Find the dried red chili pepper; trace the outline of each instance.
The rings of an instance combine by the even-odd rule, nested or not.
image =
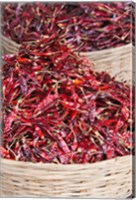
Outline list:
[[[104,72],[97,73],[92,70],[93,65],[85,59],[80,57],[65,45],[60,42],[59,36],[54,36],[41,38],[37,43],[29,44],[23,44],[17,56],[6,55],[4,58],[3,73],[3,102],[4,128],[2,136],[2,147],[0,147],[1,156],[5,158],[26,161],[50,163],[60,163],[64,164],[77,163],[90,163],[113,158],[117,156],[122,156],[130,154],[134,148],[133,138],[134,136],[134,100],[130,106],[130,99],[134,97],[134,93],[131,93],[132,88],[125,83],[116,81],[115,78]]]
[[[34,41],[44,35],[45,36],[50,35],[55,33],[62,34],[61,40],[71,45],[77,49],[81,51],[91,51],[109,48],[112,47],[121,46],[127,44],[131,42],[131,32],[130,30],[134,29],[134,25],[131,25],[131,17],[132,7],[131,2],[107,2],[103,3],[97,2],[92,2],[88,3],[58,3],[24,3],[20,5],[16,3],[7,3],[3,4],[3,34],[7,37],[11,39],[20,44],[23,42]],[[38,53],[41,55],[45,56],[45,53]],[[67,56],[67,53],[62,55],[62,57]],[[20,61],[24,62],[23,57]]]
[[[2,157],[6,158],[10,158],[10,156],[8,150],[7,151],[4,147],[0,146],[0,153]]]

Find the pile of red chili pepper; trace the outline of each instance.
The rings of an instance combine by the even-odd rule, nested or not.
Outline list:
[[[132,138],[134,134],[130,126],[134,123],[131,116],[133,114],[130,107],[131,91],[130,87],[124,83],[116,81],[115,78],[104,72],[97,73],[92,70],[93,66],[90,62],[74,53],[72,49],[61,43],[54,33],[51,37],[45,36],[40,40],[32,44],[22,44],[20,49],[18,55],[5,55],[3,59],[5,63],[3,66],[3,104],[4,128],[2,138],[2,145],[0,149],[2,157],[16,160],[49,163],[60,163],[64,164],[81,163],[90,163],[113,158],[117,156],[122,156],[130,154],[134,146]]]
[[[80,51],[91,51],[98,50],[120,46],[127,44],[131,42],[131,32],[132,28],[131,21],[131,2],[109,2],[105,3],[92,2],[88,3],[35,3],[9,3],[3,4],[3,34],[7,37],[20,44],[23,42],[39,39],[43,35],[53,33],[57,31],[58,34],[63,34],[63,41],[64,41]]]

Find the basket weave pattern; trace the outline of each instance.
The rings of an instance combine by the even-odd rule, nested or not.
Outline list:
[[[2,197],[6,196],[11,197],[80,197],[103,198],[124,198],[130,195],[132,190],[132,156],[126,156],[122,157],[100,162],[100,163],[75,165],[64,165],[60,164],[58,165],[54,164],[28,163],[13,161],[2,159],[2,173],[1,177],[2,183]]]
[[[4,36],[0,34],[0,39],[2,46],[4,55],[5,54],[9,54],[7,53],[12,54],[17,53],[20,45],[19,45],[15,42],[10,39],[9,39]]]
[[[129,83],[132,81],[132,44],[129,44],[121,47],[109,49],[104,50],[95,52],[82,53],[80,54],[87,57],[91,60],[89,61],[93,61],[95,65],[94,64],[94,69],[97,71],[105,71],[111,75],[116,77],[116,80],[121,81],[125,81]]]

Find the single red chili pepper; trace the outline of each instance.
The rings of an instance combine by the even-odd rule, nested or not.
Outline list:
[[[107,159],[110,159],[115,157],[115,152],[113,147],[109,146],[107,148],[107,152],[106,153]]]
[[[0,144],[0,155],[5,158],[10,158],[9,152],[2,146]]]
[[[44,135],[39,126],[35,125],[35,130],[38,136],[42,139],[44,139]]]
[[[123,107],[121,111],[125,119],[128,120],[130,113],[129,109],[127,107]]]
[[[48,105],[49,107],[49,104],[53,103],[55,99],[56,100],[58,98],[58,94],[53,94],[55,95],[48,94],[46,98],[45,96],[45,99],[42,100],[37,107],[34,112],[35,112],[36,116],[39,112],[41,113],[43,109],[45,110]]]
[[[23,58],[17,57],[17,61],[20,63],[24,63],[28,62],[28,59],[27,58]]]

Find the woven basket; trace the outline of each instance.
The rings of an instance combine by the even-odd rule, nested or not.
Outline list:
[[[53,164],[47,164],[37,163],[37,164],[26,162],[6,160],[7,159],[1,159],[1,197],[64,197],[101,198],[120,198],[124,199],[132,194],[132,156],[125,156],[113,159],[92,164],[75,164],[71,165]],[[83,55],[89,57],[89,59],[95,63],[94,69],[98,71],[106,71],[112,75],[116,76],[117,80],[124,81],[131,83],[132,79],[132,44],[123,47],[95,52],[89,53],[80,53]],[[4,45],[5,52],[16,53],[19,46],[2,36],[3,40],[2,44]]]
[[[99,198],[120,198],[124,199],[132,194],[132,156],[126,156],[124,157],[120,157],[113,159],[92,164],[76,164],[72,165],[52,164],[47,164],[37,163],[37,164],[26,162],[6,160],[7,159],[1,159],[1,197],[66,197]]]

